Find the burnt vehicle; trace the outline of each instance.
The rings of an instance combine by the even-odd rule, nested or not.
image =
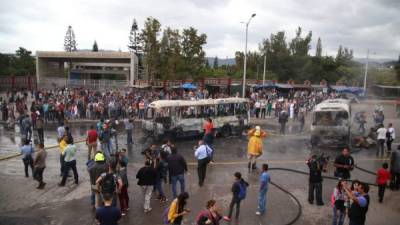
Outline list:
[[[350,145],[351,135],[351,108],[350,101],[346,99],[330,99],[324,101],[317,105],[315,107],[312,113],[311,134],[311,145],[314,147],[342,147]]]
[[[142,122],[142,128],[149,136],[153,136],[157,140],[164,138],[174,138],[203,135],[203,128],[206,118],[211,118],[213,122],[217,134],[224,137],[229,136],[234,133],[238,133],[247,128],[250,121],[249,108],[249,103],[247,99],[243,98],[224,98],[220,99],[186,100],[160,100],[150,103],[145,113],[145,118]]]

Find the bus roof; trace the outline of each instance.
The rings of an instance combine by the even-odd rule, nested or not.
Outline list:
[[[315,111],[345,111],[349,112],[350,110],[350,101],[346,99],[328,99],[330,100],[326,100],[315,106],[314,112]]]
[[[211,105],[226,104],[243,103],[247,103],[248,101],[247,99],[243,98],[222,98],[218,99],[212,99],[192,100],[160,100],[151,102],[149,105],[150,108],[155,108],[174,107],[179,107],[200,106]]]

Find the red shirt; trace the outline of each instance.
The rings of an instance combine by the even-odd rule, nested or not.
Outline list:
[[[97,141],[98,136],[96,130],[89,130],[87,134],[87,139],[88,143],[92,143]]]
[[[37,118],[37,114],[34,112],[31,113],[32,122],[36,122]]]
[[[390,175],[389,171],[383,168],[380,168],[377,172],[377,184],[380,185],[386,185],[388,180],[390,179]]]
[[[212,133],[213,128],[214,128],[212,123],[208,122],[207,121],[204,125],[205,134],[209,134]]]
[[[61,103],[58,107],[59,111],[64,111],[65,106],[63,106],[65,105]]]

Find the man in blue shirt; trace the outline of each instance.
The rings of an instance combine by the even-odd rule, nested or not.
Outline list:
[[[57,129],[57,133],[58,141],[61,142],[61,140],[63,137],[65,133],[64,123],[62,122],[60,122],[58,127]]]
[[[361,182],[357,188],[355,193],[352,192],[351,189],[342,184],[343,189],[345,190],[348,196],[352,201],[352,203],[350,207],[348,215],[349,215],[349,221],[350,219],[349,225],[364,225],[366,220],[366,216],[369,206],[370,199],[368,194],[369,190],[369,185],[365,183]]]
[[[33,176],[33,163],[34,149],[32,145],[30,144],[30,140],[26,139],[24,145],[20,148],[22,156],[23,156],[22,159],[24,164],[25,172],[25,176],[28,177],[29,177],[28,171],[28,167],[31,167],[32,174]]]
[[[125,131],[126,129],[127,135],[127,145],[130,145],[134,144],[132,137],[133,129],[134,128],[133,123],[133,118],[126,118],[124,121]]]
[[[111,195],[107,194],[105,194],[104,196],[103,194],[104,207],[98,208],[96,211],[96,219],[99,223],[101,225],[117,225],[119,220],[121,219],[121,212],[117,207],[113,206],[112,205],[112,199]]]
[[[212,150],[209,146],[205,144],[203,140],[201,140],[198,142],[198,146],[195,151],[195,157],[198,161],[198,171],[199,185],[200,187],[203,186],[204,180],[206,176],[206,172],[207,166],[211,159],[212,151]]]
[[[258,203],[258,210],[256,213],[256,215],[261,215],[265,213],[266,209],[266,196],[268,189],[268,185],[270,182],[270,176],[268,172],[268,164],[263,164],[262,167],[262,171],[260,177],[260,185]]]

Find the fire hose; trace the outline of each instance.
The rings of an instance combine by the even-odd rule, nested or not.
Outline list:
[[[299,219],[302,213],[302,207],[303,207],[297,197],[295,196],[290,192],[284,188],[273,182],[270,183],[273,185],[283,192],[289,195],[296,203],[298,207],[298,210],[296,216],[287,223],[283,225],[291,225],[296,223]],[[277,167],[273,168],[269,168],[269,170],[276,170],[283,171],[292,172],[304,175],[309,175],[309,173],[304,171],[286,168],[280,168]],[[355,168],[359,169],[362,171],[375,175],[375,173],[371,171],[355,166]],[[338,180],[338,178],[337,177],[327,176],[321,176],[324,178],[332,180]],[[363,182],[371,186],[377,186],[379,185],[371,183],[365,182]],[[348,179],[346,179],[346,181],[351,182],[354,180]]]
[[[296,203],[298,209],[295,217],[288,222],[283,225],[291,225],[296,223],[300,218],[302,214],[303,208],[298,198],[293,194],[289,191],[274,182],[271,182],[271,185],[275,186],[277,188],[281,191],[290,196]],[[282,168],[276,167],[274,168],[269,168],[269,170],[284,171],[291,172],[304,175],[309,175],[309,173],[304,171],[286,168]],[[1,161],[9,159],[20,156],[22,154],[19,153],[11,155],[0,158],[0,162]],[[355,165],[355,168],[372,175],[377,175],[373,172]],[[338,180],[338,178],[337,177],[327,176],[322,176],[323,178],[333,180]],[[51,146],[45,147],[45,151],[46,150],[58,147],[58,145],[53,145],[55,146]],[[81,143],[86,141],[84,140],[80,140],[76,142],[74,143]],[[373,186],[377,186],[376,184],[368,183],[367,182],[368,185]],[[347,180],[345,181],[353,181],[349,179]]]
[[[20,153],[14,153],[16,154],[12,154],[7,156],[0,157],[0,161],[2,161],[17,157],[23,155]],[[59,147],[58,143],[57,145],[48,146],[44,148],[46,150]],[[84,140],[80,140],[73,143],[77,144],[75,143],[81,143],[86,141],[85,139]],[[36,152],[39,150],[34,151]]]

